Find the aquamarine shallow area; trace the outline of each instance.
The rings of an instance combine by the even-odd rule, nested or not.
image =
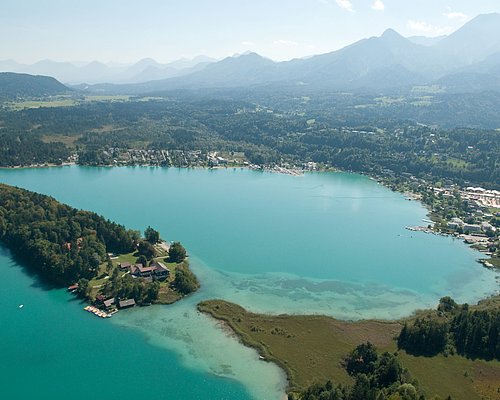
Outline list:
[[[0,249],[0,270],[2,274],[0,297],[0,388],[1,398],[25,400],[33,399],[48,400],[70,399],[84,400],[100,398],[129,400],[138,399],[251,399],[249,392],[241,383],[197,370],[181,367],[180,357],[174,352],[159,351],[139,330],[126,329],[91,316],[82,310],[84,305],[72,298],[63,290],[54,290],[46,287],[16,264],[4,249]]]
[[[120,348],[120,354],[136,357],[136,352],[151,351],[156,355],[149,360],[153,370],[158,363],[181,372],[175,374],[176,386],[182,389],[186,399],[198,398],[196,381],[208,382],[208,391],[202,398],[213,399],[233,398],[278,399],[284,392],[283,374],[271,364],[259,362],[256,353],[245,348],[208,318],[196,312],[197,301],[210,298],[224,298],[256,311],[276,313],[320,313],[347,319],[370,318],[395,318],[409,314],[418,308],[434,306],[442,295],[450,295],[460,302],[473,302],[495,292],[499,286],[494,274],[474,262],[480,255],[453,238],[408,232],[404,226],[421,224],[427,211],[421,206],[363,176],[343,173],[313,173],[298,177],[236,169],[220,170],[165,169],[144,167],[111,168],[64,167],[58,168],[15,170],[0,170],[0,181],[50,195],[75,207],[93,210],[131,228],[142,230],[149,225],[159,229],[165,239],[182,241],[189,250],[192,267],[201,280],[202,288],[198,293],[172,306],[158,306],[118,313],[111,321],[90,320],[79,312],[80,305],[68,304],[68,296],[59,290],[46,292],[28,287],[19,291],[28,298],[40,292],[46,299],[45,306],[61,311],[47,319],[16,320],[21,314],[14,314],[10,324],[16,327],[15,332],[41,331],[46,335],[53,334],[59,314],[73,313],[83,333],[94,326],[111,335],[115,332],[139,346]],[[87,358],[74,357],[75,374],[81,376],[80,370],[93,370]],[[113,348],[109,353],[93,355],[94,363],[106,364],[118,350]],[[114,374],[111,378],[112,385],[136,385],[136,381],[122,382]],[[17,352],[10,352],[2,367],[16,363]],[[86,338],[83,334],[74,336],[77,347]],[[51,378],[49,365],[43,359],[40,364]],[[6,373],[23,375],[22,366]],[[158,393],[156,398],[180,398]],[[62,342],[61,346],[75,346],[69,342]],[[25,276],[25,283],[36,279]],[[3,280],[1,286],[10,284]]]

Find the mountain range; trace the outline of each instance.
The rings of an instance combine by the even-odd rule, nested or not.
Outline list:
[[[150,58],[143,59],[134,64],[105,64],[101,62],[95,61],[88,63],[81,63],[61,62],[49,60],[43,60],[30,65],[17,63],[15,60],[0,60],[0,72],[12,72],[51,76],[66,84],[94,84],[107,82],[110,83],[135,83],[180,76],[194,72],[217,60],[203,55],[190,59],[182,59],[166,64],[161,64]]]
[[[276,62],[254,53],[233,56],[205,65],[180,76],[129,85],[98,85],[88,88],[92,91],[139,93],[148,93],[176,89],[236,87],[252,87],[265,85],[304,86],[312,89],[343,90],[373,90],[407,88],[417,85],[442,85],[447,92],[500,90],[500,14],[494,13],[478,16],[450,35],[436,38],[415,37],[405,38],[392,29],[386,30],[381,36],[364,39],[336,51],[307,58],[281,62]]]
[[[160,64],[151,59],[144,59],[131,66],[109,66],[96,62],[79,67],[45,60],[28,67],[40,74],[54,76],[65,83],[71,80],[62,78],[63,72],[78,69],[83,78],[83,71],[94,78],[93,82],[102,82],[95,85],[81,85],[76,88],[94,92],[141,94],[177,89],[279,86],[286,87],[302,87],[314,90],[380,90],[410,88],[416,85],[438,85],[448,93],[493,90],[500,91],[500,13],[478,15],[451,35],[436,38],[416,37],[405,38],[390,28],[380,36],[361,40],[339,50],[303,59],[277,62],[253,53],[234,56],[218,61],[202,56],[191,60],[182,60],[168,64]],[[0,69],[15,66],[12,61],[0,63]],[[105,79],[113,71],[113,80]],[[80,82],[93,83],[81,78]]]

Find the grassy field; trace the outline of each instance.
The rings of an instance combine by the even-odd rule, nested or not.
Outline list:
[[[100,101],[127,101],[129,100],[131,96],[127,95],[88,95],[86,96],[85,97],[85,101],[89,102]]]
[[[286,371],[292,391],[306,387],[315,382],[323,383],[330,379],[335,383],[352,383],[352,378],[346,373],[341,364],[344,356],[360,343],[370,341],[381,351],[395,352],[397,348],[395,339],[401,328],[401,321],[372,321],[346,322],[323,316],[299,316],[281,315],[275,316],[249,313],[240,306],[220,300],[204,301],[198,305],[199,310],[227,323],[245,345],[253,347],[268,360],[276,363]],[[459,356],[415,357],[401,351],[399,353],[403,364],[421,384],[429,398],[434,395],[445,399],[449,394],[455,400],[467,400],[500,399],[500,362],[494,361],[470,360]]]
[[[71,136],[63,135],[45,135],[41,138],[43,142],[48,143],[53,143],[58,142],[63,143],[68,146],[71,147],[75,147],[75,142],[79,139],[80,139],[82,135],[75,135]]]
[[[63,95],[59,96],[56,96],[45,99],[35,100],[23,100],[5,103],[8,108],[12,110],[19,110],[37,108],[69,107],[79,105],[83,102],[111,102],[118,101],[122,102],[130,100],[131,96],[127,95],[89,95],[84,97],[69,95]]]
[[[69,98],[63,99],[58,99],[42,101],[22,101],[8,104],[8,107],[14,110],[19,110],[46,107],[44,108],[63,107],[68,107],[73,106],[79,104],[75,99]]]

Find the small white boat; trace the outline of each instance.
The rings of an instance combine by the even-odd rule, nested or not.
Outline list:
[[[24,306],[25,305],[21,304],[17,307],[20,309],[24,307]]]

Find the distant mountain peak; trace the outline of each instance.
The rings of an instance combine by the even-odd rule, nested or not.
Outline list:
[[[389,28],[385,30],[381,36],[382,37],[402,37],[398,32],[391,28]]]
[[[447,53],[455,56],[465,58],[468,63],[482,60],[489,55],[500,51],[500,13],[492,13],[490,14],[480,14],[464,25],[459,29],[439,42],[438,47]]]
[[[393,29],[386,29],[380,37],[380,39],[386,41],[394,42],[403,41],[407,41],[407,39],[405,38],[396,31]]]
[[[246,51],[243,53],[237,53],[233,55],[230,57],[228,58],[238,58],[242,57],[253,58],[264,58],[257,53],[252,51]]]
[[[150,57],[147,57],[143,58],[136,63],[147,63],[156,64],[157,62],[157,61]]]

